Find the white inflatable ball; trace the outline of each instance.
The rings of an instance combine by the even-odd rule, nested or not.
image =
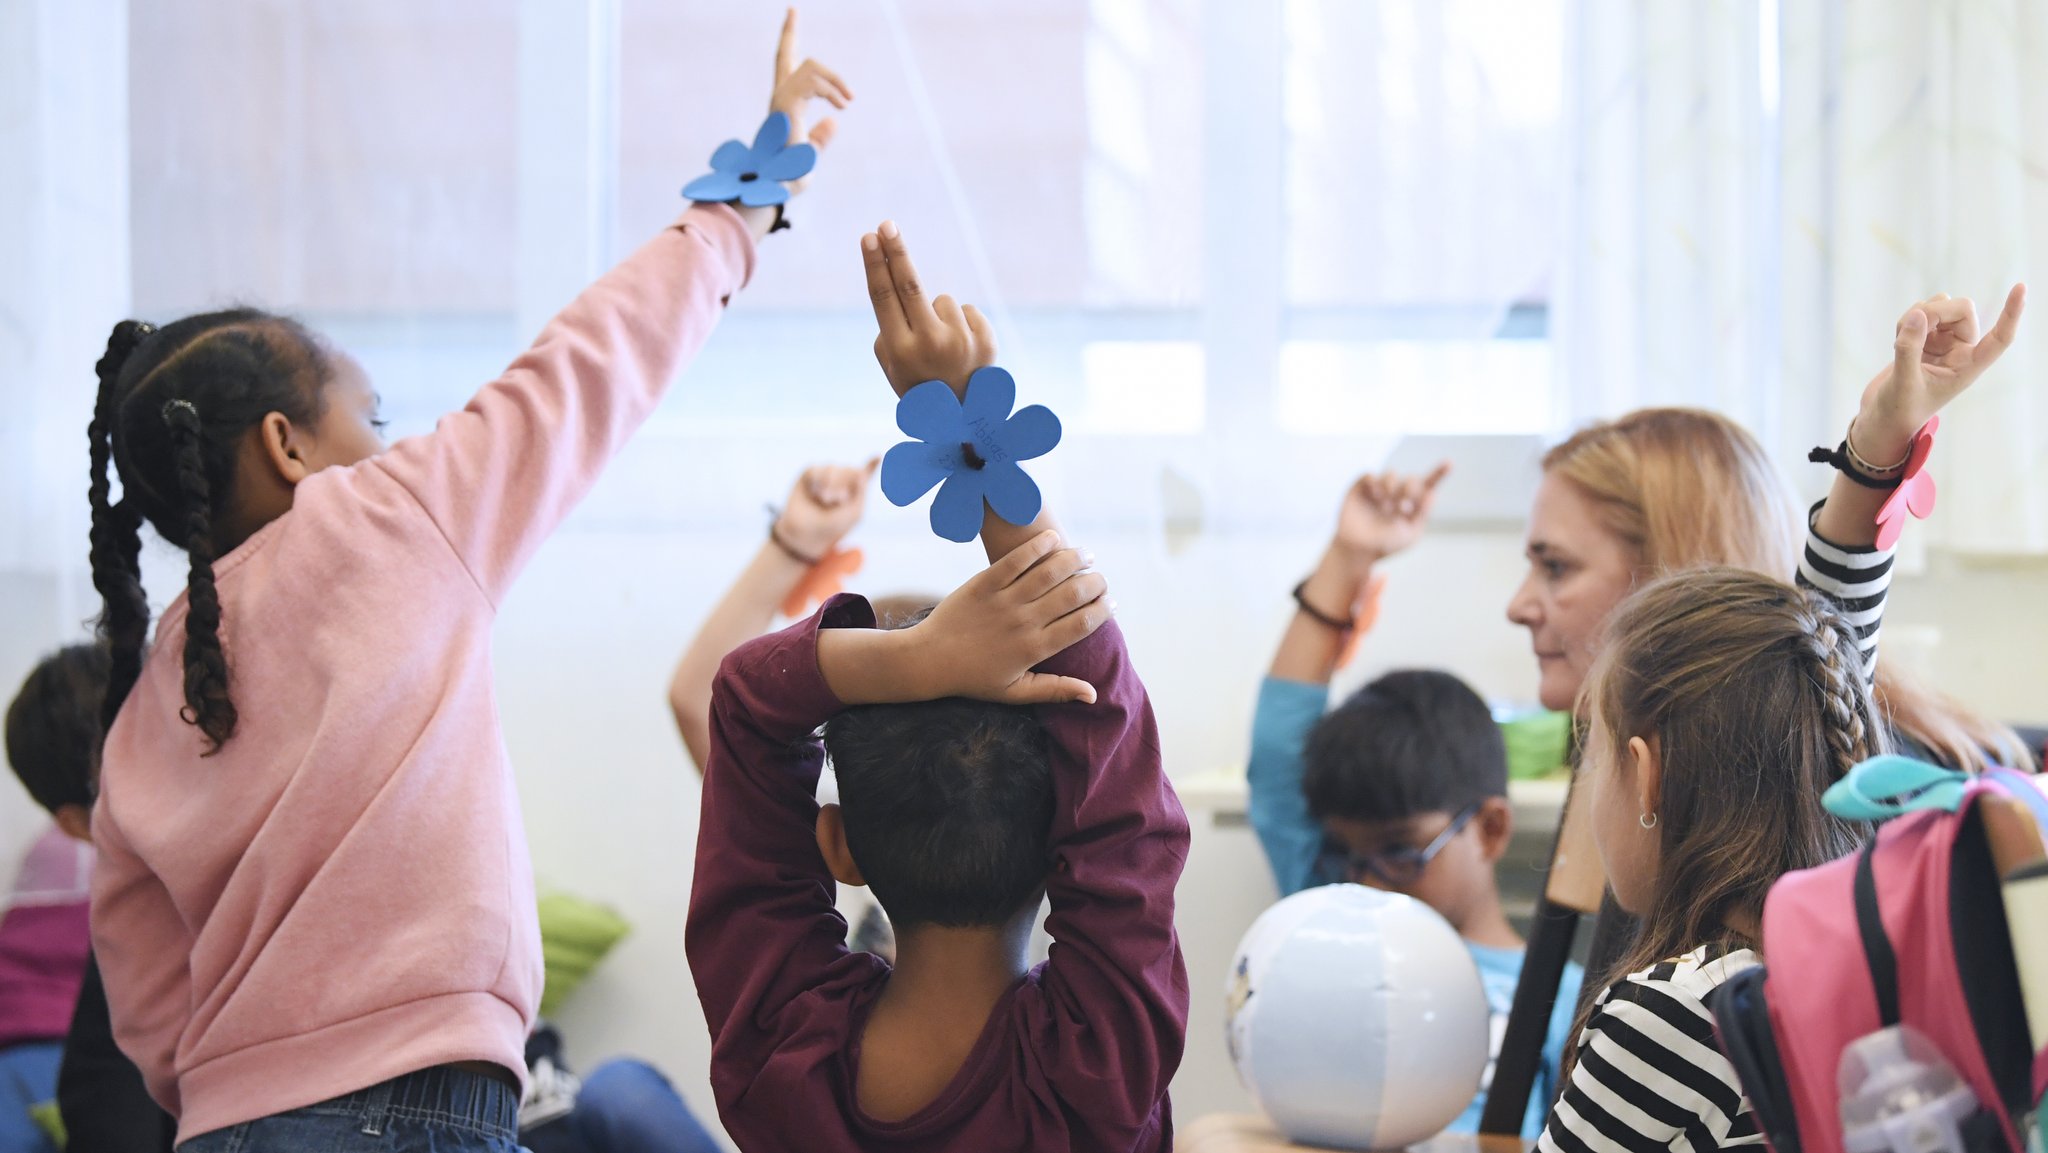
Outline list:
[[[1477,968],[1464,942],[1438,913],[1413,898],[1349,883],[1307,890],[1284,899],[1260,916],[1241,941],[1227,987],[1227,1039],[1240,1079],[1272,1122],[1294,1141],[1350,1149],[1391,1151],[1434,1136],[1472,1104],[1489,1059],[1490,1013]]]

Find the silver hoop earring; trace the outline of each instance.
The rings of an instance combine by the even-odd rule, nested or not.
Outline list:
[[[1655,829],[1658,824],[1658,816],[1654,813],[1647,813],[1639,815],[1639,824],[1643,829],[1648,830]]]

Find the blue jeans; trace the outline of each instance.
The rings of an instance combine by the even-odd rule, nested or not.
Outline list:
[[[0,1153],[56,1153],[46,1133],[30,1118],[29,1109],[33,1106],[52,1102],[56,1095],[57,1071],[62,1052],[61,1042],[24,1042],[0,1050]]]
[[[471,1071],[443,1066],[417,1072],[332,1100],[206,1133],[178,1145],[178,1153],[519,1153],[516,1129],[519,1091],[503,1081]]]
[[[623,1058],[602,1064],[584,1081],[572,1113],[527,1132],[524,1139],[535,1153],[719,1153],[721,1146],[703,1129],[669,1081],[648,1063]]]

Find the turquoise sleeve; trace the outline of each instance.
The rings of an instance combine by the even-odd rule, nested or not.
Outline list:
[[[1566,1049],[1573,1041],[1570,1030],[1576,1021],[1585,973],[1582,967],[1575,962],[1569,964],[1562,975],[1544,1048],[1538,1082],[1531,1095],[1530,1116],[1525,1124],[1524,1136],[1533,1141],[1542,1134],[1550,1105],[1560,1090],[1562,1061]]]
[[[1310,815],[1302,789],[1305,741],[1326,710],[1329,686],[1267,677],[1262,683],[1255,713],[1248,773],[1250,818],[1283,897],[1316,884],[1315,863],[1322,841],[1320,828]]]

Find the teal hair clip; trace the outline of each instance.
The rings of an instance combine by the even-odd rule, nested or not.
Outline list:
[[[1850,820],[1877,822],[1914,812],[1932,809],[1954,813],[1961,802],[1970,775],[1943,768],[1907,756],[1887,754],[1863,761],[1823,793],[1823,805],[1833,815]]]

